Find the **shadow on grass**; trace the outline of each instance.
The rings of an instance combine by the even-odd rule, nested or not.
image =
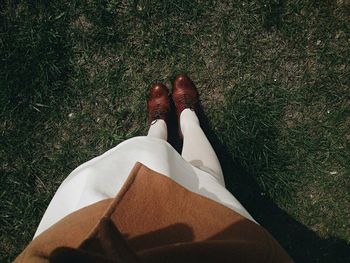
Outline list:
[[[253,176],[251,175],[243,168],[239,159],[232,159],[228,150],[220,141],[212,130],[202,108],[199,109],[199,117],[201,121],[201,125],[217,153],[223,169],[228,190],[234,194],[246,208],[256,220],[272,234],[286,250],[293,259],[297,262],[346,262],[350,256],[350,248],[345,241],[335,238],[321,238],[313,231],[306,226],[297,221],[276,205],[269,197],[261,195],[262,191]]]

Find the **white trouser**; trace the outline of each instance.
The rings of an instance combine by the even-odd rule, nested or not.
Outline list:
[[[198,118],[195,112],[190,109],[185,109],[180,116],[180,125],[181,131],[183,135],[183,148],[181,154],[183,158],[194,166],[202,170],[207,172],[212,175],[225,187],[225,184],[222,169],[218,158],[209,141],[200,126]],[[148,136],[159,138],[167,141],[167,128],[166,124],[164,120],[158,119],[152,123],[150,127],[148,132]]]

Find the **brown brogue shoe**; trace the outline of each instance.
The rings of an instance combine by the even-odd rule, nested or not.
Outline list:
[[[175,80],[173,86],[173,88],[172,97],[175,104],[178,118],[183,110],[187,108],[196,111],[198,106],[199,99],[197,90],[194,84],[190,78],[184,75],[178,75]]]
[[[194,84],[190,78],[185,75],[181,74],[176,77],[176,78],[173,84],[173,89],[172,96],[174,103],[176,107],[177,117],[179,125],[180,127],[180,115],[183,110],[187,108],[193,110],[193,111],[197,111],[198,104],[199,102],[199,98],[197,90]],[[180,129],[180,137],[182,137],[182,134]]]
[[[147,100],[147,110],[148,120],[149,124],[158,119],[163,119],[166,123],[168,127],[168,120],[169,114],[171,110],[169,95],[169,91],[167,87],[161,83],[157,83],[152,85],[150,89],[149,94]]]

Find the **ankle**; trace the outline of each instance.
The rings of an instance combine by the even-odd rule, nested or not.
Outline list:
[[[182,111],[180,115],[180,122],[179,124],[182,132],[183,132],[188,128],[195,126],[200,126],[200,123],[198,118],[194,110],[190,109],[187,108]]]

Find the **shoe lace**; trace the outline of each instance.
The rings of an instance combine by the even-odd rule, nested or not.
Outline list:
[[[160,104],[157,104],[155,108],[152,111],[150,115],[151,115],[153,120],[158,119],[164,118],[166,116],[167,112],[168,111],[163,108],[163,110]]]
[[[179,96],[179,100],[184,107],[187,108],[194,108],[195,104],[197,103],[197,99],[192,96],[188,96],[188,94],[184,93]]]

